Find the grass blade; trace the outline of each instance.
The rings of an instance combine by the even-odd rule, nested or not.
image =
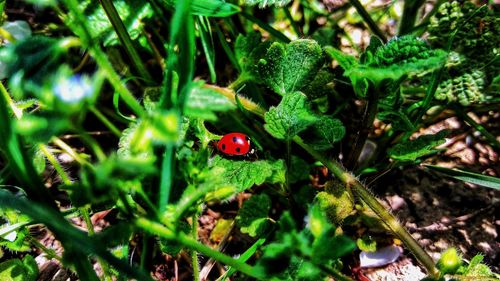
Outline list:
[[[495,189],[500,191],[500,178],[485,175],[467,171],[458,169],[451,169],[443,167],[432,165],[425,165],[425,167],[435,171],[437,171],[447,176],[466,182],[472,183],[478,185]]]

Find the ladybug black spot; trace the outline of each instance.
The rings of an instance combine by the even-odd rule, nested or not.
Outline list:
[[[237,143],[237,138],[235,137],[232,138],[233,143]]]
[[[225,144],[221,144],[223,145],[221,146],[223,151],[226,149],[226,145]]]
[[[240,153],[238,152],[240,152],[240,148],[236,148],[236,152]]]

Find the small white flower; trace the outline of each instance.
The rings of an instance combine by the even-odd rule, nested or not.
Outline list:
[[[68,78],[66,77],[58,80],[57,84],[54,88],[54,93],[58,98],[64,102],[69,103],[77,103],[81,101],[87,97],[91,96],[93,92],[92,86],[88,78],[79,75],[75,75]]]

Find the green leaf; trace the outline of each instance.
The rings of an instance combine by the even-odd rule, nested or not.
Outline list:
[[[500,191],[500,178],[485,175],[458,169],[451,169],[443,167],[431,165],[425,165],[425,167],[439,172],[445,175],[462,181],[487,187],[495,189]]]
[[[241,72],[238,80],[242,80],[245,81],[249,80],[258,82],[258,72],[257,65],[260,59],[264,57],[268,48],[271,44],[271,41],[266,41],[262,42],[262,37],[260,33],[256,32],[252,32],[244,36],[243,34],[239,34],[235,42],[234,50],[236,58],[241,68]]]
[[[279,94],[283,95],[295,92],[300,90],[313,80],[317,73],[324,63],[324,59],[323,52],[320,45],[316,41],[307,39],[300,39],[285,45],[277,42],[272,44],[268,49],[265,57],[259,61],[257,66],[260,78],[265,84]]]
[[[243,0],[244,4],[247,5],[251,6],[256,5],[258,4],[261,9],[269,6],[282,7],[286,5],[292,1],[290,0]]]
[[[317,117],[313,115],[310,111],[306,96],[299,92],[294,92],[283,97],[280,103],[277,107],[271,107],[265,115],[265,123],[264,128],[273,136],[279,139],[289,140],[302,131],[317,121]]]
[[[190,9],[192,14],[197,15],[209,17],[226,17],[240,12],[240,8],[233,4],[227,2],[223,0],[191,0],[191,5]],[[168,9],[174,9],[177,1],[180,0],[162,0]]]
[[[328,260],[334,260],[339,258],[352,252],[356,249],[356,244],[348,237],[343,235],[339,235],[335,236],[335,229],[331,227],[313,242],[312,249],[314,254],[313,258],[318,264],[323,263]]]
[[[147,1],[141,1],[117,0],[112,2],[121,18],[131,39],[134,40],[141,36],[144,23],[146,19],[152,17],[153,11]],[[111,46],[119,44],[120,42],[104,10],[101,5],[97,5],[91,1],[80,1],[88,22],[88,25],[92,27],[91,32],[92,37],[97,38],[104,43],[105,46]]]
[[[5,281],[35,281],[38,275],[38,268],[36,263],[32,256],[28,255],[21,261],[20,259],[13,259],[0,263],[0,280]]]
[[[61,41],[57,39],[41,36],[33,36],[9,45],[0,52],[0,60],[6,64],[7,72],[7,76],[13,78],[17,73],[17,79],[22,80],[24,84],[26,80],[29,81],[41,87],[48,74],[55,73],[63,61],[64,57],[64,48],[60,45]]]
[[[445,142],[444,138],[448,133],[448,131],[444,130],[432,135],[425,135],[421,136],[414,140],[400,143],[389,149],[388,152],[391,158],[401,161],[414,161],[418,158],[426,155],[435,153],[439,151],[433,148]]]
[[[331,181],[327,181],[325,191],[320,192],[316,195],[315,200],[322,211],[325,214],[329,221],[335,224],[341,224],[345,218],[346,218],[353,212],[354,208],[354,203],[353,199],[345,187],[341,184],[337,182]]]
[[[263,235],[269,228],[271,219],[267,216],[271,207],[271,200],[269,196],[265,194],[251,196],[247,201],[245,201],[242,207],[238,212],[236,219],[236,221],[242,233],[246,233],[253,237],[258,237]]]
[[[231,110],[236,109],[236,106],[228,98],[209,88],[203,87],[203,82],[199,82],[192,86],[188,95],[185,107],[185,113],[188,117],[197,118],[214,121],[217,119],[216,112],[225,112]]]
[[[385,79],[397,80],[406,75],[414,75],[426,73],[441,68],[446,59],[446,53],[442,52],[437,52],[436,56],[425,59],[422,59],[416,62],[412,62],[399,65],[395,64],[385,67],[372,67],[361,65],[352,69],[346,73],[351,79],[359,80],[365,77],[377,84],[381,83]]]
[[[321,116],[320,119],[311,126],[305,130],[302,134],[311,146],[316,150],[323,150],[332,148],[334,143],[339,142],[345,135],[345,128],[340,120],[332,118],[328,116]]]
[[[348,71],[355,67],[359,64],[357,59],[354,56],[344,53],[340,50],[331,46],[326,46],[325,48],[325,52],[341,66],[344,70],[344,71]]]
[[[222,170],[219,177],[225,183],[237,187],[239,192],[243,191],[255,185],[260,185],[264,183],[285,183],[285,168],[283,160],[278,160],[273,162],[268,160],[260,160],[251,162],[245,161],[228,160],[217,155],[209,161],[209,168],[220,167]]]
[[[312,82],[305,86],[302,90],[305,95],[312,100],[327,96],[333,93],[335,85],[334,83],[335,75],[326,68],[322,68],[317,74]]]
[[[9,32],[11,36],[15,38],[17,41],[24,40],[24,39],[32,36],[32,31],[30,26],[28,22],[20,20],[15,21],[5,22],[2,27],[5,31]],[[1,18],[1,13],[3,12],[3,8],[2,10],[0,6],[0,16]],[[0,4],[1,7],[2,4]]]

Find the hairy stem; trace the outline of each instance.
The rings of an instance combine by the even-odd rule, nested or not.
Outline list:
[[[424,4],[425,0],[405,0],[404,3],[403,13],[399,27],[398,34],[399,36],[407,34],[411,32],[415,24],[418,15],[418,11],[423,4]]]
[[[135,225],[139,228],[147,232],[181,244],[187,248],[213,258],[213,259],[230,266],[243,273],[251,277],[263,280],[263,278],[252,266],[226,255],[203,244],[189,237],[182,233],[177,233],[156,222],[151,221],[145,218],[139,218],[135,220]]]
[[[434,264],[434,261],[388,210],[370,193],[364,185],[336,161],[328,158],[321,153],[316,151],[311,147],[303,142],[300,137],[296,136],[292,140],[309,153],[312,157],[321,162],[341,181],[359,198],[369,206],[388,227],[406,246],[426,269],[430,275],[437,277],[439,273]],[[240,97],[241,104],[248,110],[262,118],[266,111],[247,99]],[[228,97],[232,94],[231,100],[234,100],[235,93],[231,90],[212,86],[207,86],[223,95]]]

